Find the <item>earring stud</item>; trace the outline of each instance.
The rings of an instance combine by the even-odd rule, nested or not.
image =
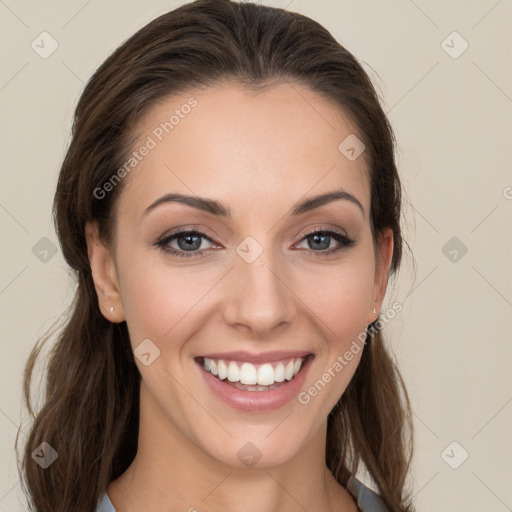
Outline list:
[[[110,314],[111,313],[115,312],[114,311],[114,307],[109,307]]]
[[[373,307],[373,313],[376,314],[376,307]]]

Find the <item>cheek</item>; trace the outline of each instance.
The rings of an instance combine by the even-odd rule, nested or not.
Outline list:
[[[132,345],[134,349],[143,339],[150,339],[163,351],[174,354],[181,349],[179,340],[185,340],[191,337],[200,326],[211,305],[212,290],[225,272],[226,268],[220,267],[215,268],[183,267],[167,264],[165,258],[156,253],[140,251],[140,256],[134,251],[125,253],[129,255],[123,262],[120,256],[119,263],[121,292],[126,320]]]
[[[372,304],[374,292],[374,263],[372,258],[361,255],[361,257],[353,257],[333,267],[324,269],[317,273],[304,273],[301,280],[302,281],[300,296],[305,298],[304,303],[318,316],[319,320],[325,324],[325,331],[327,339],[337,339],[342,340],[366,327],[369,312]]]
[[[308,276],[304,275],[302,293],[310,310],[314,312],[315,327],[322,332],[323,341],[318,355],[316,370],[310,377],[309,382],[298,397],[299,404],[312,405],[314,413],[321,417],[328,415],[348,386],[360,362],[364,347],[368,316],[372,304],[374,288],[374,260],[369,256],[360,255],[362,257],[348,259],[337,267],[335,271],[327,272],[323,275]]]
[[[223,274],[225,269],[207,267],[181,268],[165,264],[165,260],[156,252],[138,251],[120,244],[118,262],[121,292],[126,320],[134,347],[145,338],[163,341],[168,337],[176,337],[192,319],[208,307],[208,293]],[[365,242],[339,262],[322,265],[318,263],[297,266],[290,274],[290,287],[296,291],[289,300],[298,300],[306,306],[304,313],[314,319],[330,343],[341,343],[352,335],[356,336],[365,326],[373,295],[374,263],[371,243]]]
[[[191,286],[191,275],[178,269],[172,269],[162,264],[158,257],[131,250],[131,252],[119,252],[120,287],[126,321],[129,328],[132,343],[135,347],[141,340],[147,338],[161,342],[167,335],[172,336],[175,326],[179,327],[181,321],[200,299],[202,289],[208,285],[197,279]],[[120,254],[129,255],[124,257]]]

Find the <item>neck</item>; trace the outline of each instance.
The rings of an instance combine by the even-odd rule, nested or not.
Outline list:
[[[135,512],[141,510],[178,510],[194,512],[218,511],[231,512],[242,510],[249,512],[276,512],[315,511],[358,512],[352,497],[335,479],[325,464],[326,421],[306,445],[291,459],[282,464],[265,467],[263,458],[255,467],[233,467],[211,457],[204,448],[194,443],[167,418],[158,415],[157,409],[151,408],[151,401],[141,388],[141,412],[137,455],[127,470],[116,480],[109,484],[107,492],[117,512]]]

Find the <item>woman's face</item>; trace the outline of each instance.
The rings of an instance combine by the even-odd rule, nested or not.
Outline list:
[[[117,208],[115,251],[91,260],[94,268],[101,259],[108,269],[106,281],[100,284],[99,270],[94,273],[102,310],[114,305],[114,316],[106,312],[107,319],[126,320],[141,376],[141,421],[156,432],[174,432],[216,459],[233,466],[252,465],[249,461],[261,457],[259,465],[275,465],[289,460],[325,433],[326,417],[345,390],[360,360],[362,343],[359,338],[381,307],[392,249],[392,235],[388,231],[375,250],[370,227],[370,188],[364,153],[354,159],[361,146],[354,146],[355,129],[336,107],[307,88],[297,85],[274,85],[256,95],[237,85],[224,85],[220,88],[200,90],[167,99],[153,108],[138,126],[137,162],[127,174]],[[241,390],[227,383],[242,378],[250,383],[283,381],[273,390]],[[343,191],[336,200],[308,202],[314,196]],[[288,381],[287,370],[299,368],[295,361],[310,354],[295,377]],[[204,369],[204,358],[214,359],[217,377]],[[220,382],[221,358],[227,364],[228,380]],[[171,193],[189,197],[189,203],[171,200]],[[188,229],[193,235],[166,237]]]

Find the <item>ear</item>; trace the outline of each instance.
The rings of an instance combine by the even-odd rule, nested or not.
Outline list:
[[[85,230],[89,261],[93,279],[98,298],[99,307],[104,317],[109,321],[118,323],[125,320],[116,268],[110,248],[107,247],[100,238],[98,227],[96,222],[87,222]]]
[[[385,228],[379,236],[377,245],[376,254],[374,285],[374,295],[368,323],[375,321],[378,317],[381,309],[387,286],[388,280],[388,275],[392,259],[394,243],[393,238],[393,232],[391,228]],[[376,313],[373,313],[373,306],[376,310]]]

